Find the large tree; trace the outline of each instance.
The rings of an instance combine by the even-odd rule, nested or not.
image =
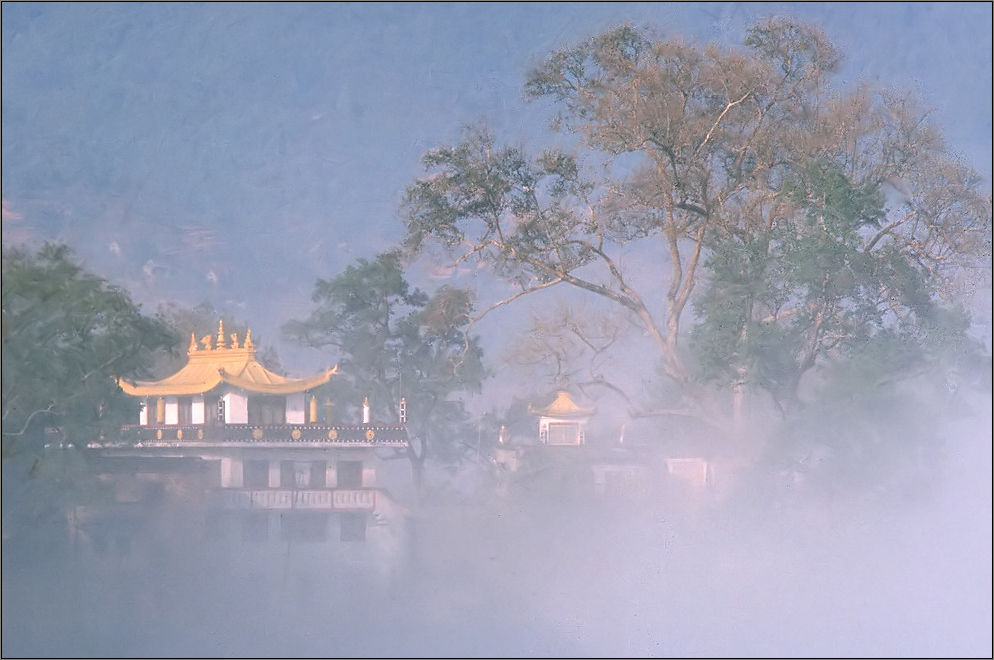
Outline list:
[[[931,323],[967,273],[990,272],[990,198],[977,175],[946,154],[936,129],[909,98],[864,87],[842,91],[831,84],[842,55],[816,28],[774,18],[750,27],[743,49],[701,46],[624,26],[555,53],[529,75],[525,91],[534,98],[552,99],[560,111],[555,125],[577,146],[574,153],[554,148],[531,158],[522,147],[504,146],[485,129],[471,128],[457,145],[433,149],[423,159],[427,175],[408,188],[405,203],[409,247],[416,252],[438,248],[456,263],[476,262],[515,288],[497,307],[549,287],[565,285],[602,297],[634,320],[655,345],[661,370],[683,396],[657,412],[691,415],[728,431],[750,386],[765,387],[782,407],[795,402],[803,377],[823,362],[842,340],[867,340],[883,329],[895,330],[910,320]],[[699,306],[698,350],[690,354],[684,340],[695,289],[703,281],[711,282]],[[637,246],[651,269],[648,274],[633,272],[625,258]],[[734,394],[731,414],[724,414],[714,384],[727,385]],[[843,278],[850,269],[862,279],[856,284],[823,281],[829,274]],[[756,361],[756,346],[770,344],[780,355]]]
[[[468,291],[444,286],[431,296],[409,285],[404,276],[399,252],[388,252],[371,261],[360,259],[331,280],[318,279],[312,298],[316,308],[306,320],[289,321],[283,328],[288,337],[300,344],[330,351],[337,357],[339,377],[332,380],[321,394],[333,399],[336,416],[358,420],[361,403],[368,397],[374,420],[397,422],[400,418],[399,402],[404,398],[412,439],[407,453],[414,469],[416,484],[420,486],[424,465],[430,454],[442,460],[456,460],[465,447],[468,417],[462,396],[479,391],[485,375],[478,339],[466,332],[472,308]]]
[[[120,390],[116,378],[145,378],[157,356],[176,347],[180,340],[159,318],[145,316],[125,291],[88,272],[74,260],[69,247],[47,243],[35,252],[18,247],[4,248],[2,260],[2,359],[3,451],[5,456],[21,447],[40,451],[47,427],[60,430],[62,442],[84,446],[104,433],[110,433],[137,416],[137,403]]]

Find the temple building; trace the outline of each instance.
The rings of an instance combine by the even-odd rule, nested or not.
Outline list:
[[[119,384],[125,392],[142,400],[139,425],[156,427],[157,441],[171,435],[182,441],[184,432],[193,430],[202,440],[207,429],[223,428],[232,432],[228,425],[236,424],[248,425],[256,428],[303,424],[317,421],[317,400],[310,397],[309,409],[305,409],[306,393],[328,382],[336,369],[329,369],[314,377],[302,379],[290,379],[273,373],[256,361],[256,352],[249,329],[240,347],[237,335],[231,334],[230,345],[225,338],[222,320],[219,326],[216,344],[212,345],[210,334],[198,342],[192,334],[187,363],[178,373],[159,381],[132,383],[122,380]]]
[[[501,427],[499,437],[490,457],[497,492],[502,495],[523,489],[573,497],[604,497],[628,501],[653,499],[667,506],[684,506],[688,502],[704,502],[710,497],[713,484],[713,449],[702,442],[689,440],[670,433],[660,433],[660,425],[654,420],[627,419],[616,411],[599,419],[597,408],[579,404],[568,390],[560,389],[550,404],[542,406],[528,406],[528,411],[537,422],[523,442],[517,442],[506,435],[505,427]]]
[[[529,407],[530,412],[539,417],[539,439],[542,445],[559,446],[580,446],[585,443],[587,426],[596,409],[579,406],[566,390],[560,390],[552,403],[547,406],[540,408]]]
[[[409,442],[405,423],[376,423],[370,419],[368,401],[364,403],[363,422],[347,425],[331,418],[330,404],[322,405],[314,391],[336,375],[335,367],[308,378],[295,379],[277,375],[258,362],[250,333],[226,336],[221,322],[216,337],[191,338],[187,363],[176,373],[159,381],[119,383],[123,391],[141,401],[138,423],[124,427],[120,438],[105,438],[88,446],[106,481],[115,487],[119,510],[81,511],[75,522],[78,533],[90,537],[96,550],[130,545],[134,541],[123,538],[149,520],[149,512],[133,505],[145,502],[153,509],[171,493],[183,493],[203,519],[198,534],[215,546],[248,545],[285,553],[292,544],[297,554],[327,559],[338,554],[348,563],[377,557],[389,559],[404,543],[406,509],[396,496],[410,491],[410,466],[405,454]],[[137,519],[121,528],[123,511]]]

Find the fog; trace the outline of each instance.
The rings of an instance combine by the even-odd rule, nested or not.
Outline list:
[[[975,413],[944,427],[945,446],[932,485],[915,494],[830,505],[783,492],[772,498],[740,495],[732,501],[688,508],[655,498],[638,500],[572,497],[537,488],[522,488],[501,497],[482,487],[475,492],[437,490],[410,516],[410,544],[399,563],[361,565],[308,555],[306,545],[270,544],[270,555],[251,555],[248,545],[220,550],[194,538],[175,538],[120,557],[85,558],[70,547],[55,548],[42,538],[5,545],[3,560],[3,656],[133,656],[591,656],[984,657],[991,653],[991,413],[989,392],[970,398]],[[12,486],[8,464],[4,497]]]
[[[143,495],[113,498],[99,453],[50,445],[3,456],[2,656],[18,657],[992,657],[991,285],[987,276],[964,287],[985,363],[956,390],[929,392],[900,410],[865,409],[849,428],[873,427],[873,438],[833,468],[819,443],[833,428],[793,429],[815,478],[788,471],[774,446],[785,425],[771,403],[757,400],[749,426],[720,451],[713,484],[691,495],[673,484],[666,445],[698,441],[676,421],[629,420],[622,399],[601,391],[589,446],[644,475],[637,488],[604,495],[606,477],[559,447],[538,447],[538,419],[528,415],[505,448],[498,441],[499,417],[511,402],[535,404],[565,378],[539,337],[530,345],[531,319],[554,308],[591,319],[617,311],[553,287],[502,308],[475,324],[491,372],[480,395],[459,394],[479,431],[457,441],[459,461],[428,461],[421,493],[413,487],[407,458],[378,463],[379,489],[398,502],[394,523],[371,516],[368,540],[346,540],[346,523],[334,519],[317,542],[270,509],[262,540],[248,526],[215,528],[197,464],[135,480]],[[847,53],[837,83],[894,85],[920,94],[954,155],[990,182],[991,157],[991,9],[985,3],[612,3],[190,4],[134,5],[3,3],[3,245],[36,246],[49,239],[69,245],[88,271],[127,291],[146,313],[172,303],[189,309],[204,302],[230,326],[250,326],[293,376],[312,376],[338,357],[286,342],[280,325],[311,313],[313,284],[397,244],[405,234],[397,207],[426,150],[457,140],[461,126],[484,121],[505,142],[538,150],[559,143],[547,129],[551,107],[520,98],[527,72],[553,51],[625,22],[658,26],[665,34],[728,46],[757,18],[784,12],[821,27]],[[648,333],[615,315],[619,338],[578,347],[578,354],[646,402],[660,390]],[[445,283],[472,285],[480,309],[511,294],[486,274],[421,260],[407,271],[412,283],[432,290]],[[662,305],[669,282],[655,256],[635,241],[618,253],[628,281]],[[82,503],[112,502],[121,527],[100,527]],[[514,472],[501,463],[517,446],[544,459]]]

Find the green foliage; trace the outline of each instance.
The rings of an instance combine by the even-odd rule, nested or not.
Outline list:
[[[909,378],[910,373],[920,369],[925,358],[920,342],[902,333],[888,329],[851,348],[847,359],[837,359],[828,363],[808,405],[792,414],[779,430],[767,452],[767,459],[775,472],[792,476],[799,494],[835,499],[844,498],[906,496],[911,490],[925,488],[937,462],[939,430],[948,393],[919,380]]]
[[[478,391],[486,374],[477,338],[467,333],[472,307],[470,295],[464,290],[444,286],[432,296],[410,287],[403,274],[399,252],[380,254],[373,262],[361,259],[331,280],[318,280],[312,297],[316,308],[307,320],[287,322],[283,330],[294,342],[331,351],[338,356],[339,373],[319,395],[333,399],[336,416],[344,421],[357,421],[363,399],[368,396],[373,420],[396,422],[399,418],[400,397],[406,398],[408,423],[414,437],[410,456],[418,470],[430,453],[442,460],[454,460],[460,455],[467,432],[468,417],[461,397]]]
[[[113,493],[107,493],[107,484],[100,482],[89,468],[84,452],[74,448],[51,446],[35,452],[20,451],[6,456],[2,462],[2,531],[3,553],[39,560],[49,553],[55,554],[67,550],[66,541],[67,514],[75,508],[90,502],[112,499]]]
[[[825,378],[842,364],[865,359],[872,353],[874,365],[885,365],[889,379],[918,373],[941,355],[979,355],[979,347],[965,336],[969,325],[960,313],[940,300],[938,283],[912,252],[895,243],[876,240],[885,214],[883,196],[872,184],[852,185],[836,164],[824,161],[808,165],[801,174],[787,181],[780,195],[792,205],[794,213],[781,215],[767,231],[753,233],[744,241],[733,237],[716,244],[705,264],[711,277],[695,304],[697,315],[692,344],[700,359],[702,379],[728,384],[742,380],[766,389],[784,409],[800,404],[801,377],[810,370],[826,366]],[[866,374],[870,388],[880,380]]]
[[[37,452],[45,439],[45,428],[59,428],[63,441],[80,446],[136,417],[138,404],[120,391],[115,378],[145,378],[158,355],[177,346],[179,340],[161,320],[144,316],[125,291],[82,269],[66,246],[47,244],[33,253],[17,248],[3,249],[2,336],[3,453],[5,457],[25,445]]]

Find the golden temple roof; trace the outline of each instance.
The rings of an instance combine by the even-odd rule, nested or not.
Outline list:
[[[529,411],[533,414],[551,417],[570,418],[591,416],[594,413],[595,409],[580,406],[572,400],[568,392],[562,390],[558,392],[556,399],[550,405],[543,408],[534,408],[529,405]]]
[[[118,383],[126,393],[135,396],[180,396],[206,393],[223,383],[251,392],[276,395],[301,392],[323,385],[337,372],[337,366],[311,378],[293,379],[273,373],[255,360],[256,350],[251,338],[251,330],[247,332],[243,343],[240,347],[236,333],[230,336],[230,346],[225,337],[222,322],[219,327],[216,345],[212,346],[210,334],[199,341],[192,334],[187,364],[175,374],[159,381],[142,381],[131,383],[122,380]]]

